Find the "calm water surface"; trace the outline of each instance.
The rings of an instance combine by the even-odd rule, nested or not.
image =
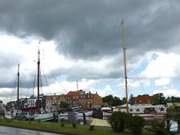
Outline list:
[[[57,134],[48,133],[36,131],[21,129],[16,128],[6,127],[0,126],[0,135],[59,135]]]

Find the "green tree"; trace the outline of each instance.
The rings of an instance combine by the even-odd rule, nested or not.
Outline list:
[[[165,104],[164,105],[166,104],[166,100],[163,94],[161,93],[159,94],[153,95],[152,102],[153,105]]]
[[[122,112],[113,112],[111,118],[110,119],[110,123],[112,127],[112,129],[116,132],[123,132],[124,131],[127,126],[128,128],[128,120],[129,114]]]
[[[67,102],[61,102],[60,104],[60,108],[68,109],[70,106]]]
[[[180,101],[180,97],[176,97],[172,96],[170,98],[169,96],[166,100],[166,102],[171,103],[179,103]]]
[[[119,97],[114,96],[116,97],[111,96],[113,95],[110,95],[103,97],[103,102],[106,103],[110,106],[115,106],[123,104],[122,103],[122,102]]]
[[[121,105],[122,102],[121,102],[120,98],[115,96],[113,100],[113,102],[112,106],[116,106]]]
[[[126,97],[123,97],[122,102],[122,104],[126,104]]]
[[[131,94],[129,100],[129,104],[133,105],[134,103],[134,98],[133,94]]]
[[[144,126],[144,122],[145,122],[143,118],[139,116],[132,116],[130,117],[129,118],[129,128],[132,132],[133,135],[141,135],[142,134],[142,130]]]
[[[108,105],[112,106],[113,100],[113,96],[112,95],[108,95],[108,96],[103,97],[103,102],[108,104]]]
[[[178,106],[172,106],[174,107],[168,108],[167,113],[167,119],[169,120],[173,120],[177,122],[178,128],[178,132],[180,132],[180,107]]]

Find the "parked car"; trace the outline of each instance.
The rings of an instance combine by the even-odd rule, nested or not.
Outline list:
[[[33,114],[31,114],[27,112],[22,112],[20,113],[16,113],[15,119],[22,120],[33,120],[34,118]]]
[[[26,113],[25,116],[25,120],[34,120],[34,115],[29,113]]]
[[[93,111],[92,117],[102,119],[103,117],[103,113],[101,109],[99,108],[94,108]]]

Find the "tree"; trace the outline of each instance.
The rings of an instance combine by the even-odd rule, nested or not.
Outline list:
[[[139,116],[132,116],[130,117],[129,118],[129,128],[132,132],[133,135],[141,135],[142,134],[142,130],[144,126],[144,122],[145,122],[143,118]]]
[[[123,97],[122,102],[122,104],[126,104],[126,97]]]
[[[112,95],[108,95],[108,96],[103,97],[103,102],[108,104],[108,105],[112,106],[113,100],[113,96]]]
[[[177,122],[178,128],[178,132],[180,132],[180,114],[179,116],[180,112],[180,107],[178,106],[174,106],[170,108],[168,108],[167,113],[167,119],[169,120],[173,120]]]
[[[179,103],[180,101],[180,97],[176,97],[172,96],[170,98],[169,96],[166,100],[166,102],[171,103]]]
[[[116,97],[111,96],[113,95],[109,95],[104,97],[103,98],[103,102],[106,103],[110,106],[115,106],[123,104],[122,103],[119,97],[114,96]]]
[[[129,104],[133,105],[135,101],[134,102],[134,98],[133,94],[130,95]]]
[[[166,100],[163,94],[161,93],[159,94],[153,95],[152,102],[153,105],[165,104],[164,105],[166,104]]]
[[[121,101],[120,98],[115,96],[113,100],[113,102],[112,106],[116,106],[121,105]]]
[[[111,118],[110,119],[110,123],[112,127],[112,129],[116,132],[123,132],[128,125],[129,114],[122,112],[113,112]]]
[[[68,109],[70,105],[66,102],[61,102],[60,104],[60,108]]]

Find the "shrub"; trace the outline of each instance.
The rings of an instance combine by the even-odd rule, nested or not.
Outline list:
[[[133,116],[129,118],[129,128],[131,131],[133,135],[140,135],[142,132],[142,130],[144,126],[144,119],[141,117],[137,116]]]
[[[160,122],[154,121],[152,122],[152,126],[150,130],[152,132],[153,132],[154,135],[169,135],[169,133],[167,129],[165,129],[165,125],[164,122],[158,123]]]
[[[90,125],[89,130],[92,131],[94,130],[94,125]]]
[[[121,112],[113,112],[111,118],[110,119],[110,123],[112,127],[112,129],[116,132],[123,132],[124,130],[127,126],[127,122],[129,118],[129,115],[127,113]]]
[[[72,123],[72,127],[75,128],[76,128],[76,123]]]
[[[64,127],[64,123],[61,123],[61,127]]]

